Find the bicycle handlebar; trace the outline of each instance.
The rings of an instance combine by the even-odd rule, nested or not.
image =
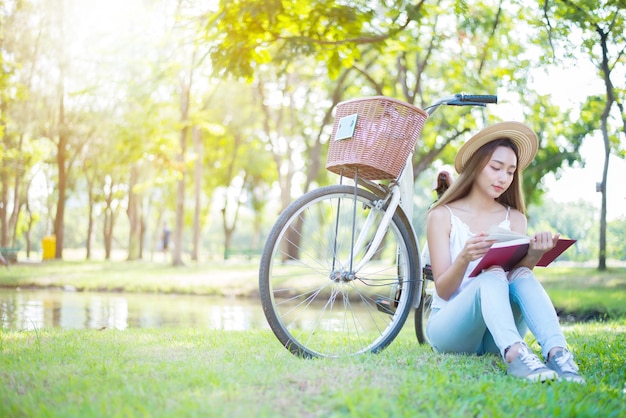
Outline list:
[[[493,103],[497,103],[497,95],[473,95],[462,93],[440,99],[430,106],[425,109],[430,116],[440,105],[463,106],[477,106],[484,107],[488,104]]]
[[[497,103],[497,95],[468,95],[463,93],[455,95],[457,97],[458,101],[462,103],[461,105],[484,104],[493,103]],[[451,102],[447,104],[452,104]]]

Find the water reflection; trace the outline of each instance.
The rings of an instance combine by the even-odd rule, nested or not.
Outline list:
[[[93,329],[110,328],[123,330],[129,328],[182,327],[199,327],[222,330],[269,329],[258,300],[229,299],[214,297],[183,295],[95,293],[54,290],[0,290],[0,329],[28,330],[55,327],[66,329]]]

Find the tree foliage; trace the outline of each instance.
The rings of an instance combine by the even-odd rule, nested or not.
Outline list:
[[[608,0],[588,0],[577,2],[569,0],[560,0],[550,1],[546,0],[543,5],[547,39],[553,50],[553,55],[558,55],[556,43],[563,48],[565,57],[571,57],[573,52],[579,48],[579,42],[572,42],[572,33],[578,39],[582,40],[582,49],[597,70],[598,76],[602,79],[605,89],[604,97],[590,97],[582,110],[582,120],[588,130],[586,135],[591,135],[594,131],[598,130],[603,140],[605,161],[600,188],[602,199],[600,214],[600,229],[598,267],[600,271],[606,269],[607,192],[608,170],[611,153],[623,156],[626,148],[621,147],[621,139],[626,137],[626,114],[623,101],[626,97],[626,86],[615,86],[615,74],[623,75],[626,70],[626,10],[622,1]],[[580,131],[574,124],[574,131]]]
[[[571,164],[579,157],[580,137],[568,135],[562,127],[568,118],[548,98],[530,91],[526,83],[534,60],[530,58],[525,38],[532,28],[522,23],[529,9],[497,3],[444,1],[437,4],[401,2],[390,4],[380,2],[352,5],[349,13],[341,6],[334,7],[326,1],[304,2],[276,2],[266,5],[256,2],[222,2],[214,23],[220,35],[213,39],[211,52],[214,65],[224,73],[250,79],[262,79],[267,68],[274,68],[277,74],[303,73],[302,67],[294,69],[294,63],[302,62],[319,66],[317,73],[328,70],[330,86],[328,106],[332,109],[339,100],[367,95],[388,95],[424,108],[444,93],[469,92],[480,94],[492,94],[500,90],[516,92],[521,104],[526,102],[524,117],[542,136],[542,151],[535,162],[535,168],[528,171],[526,191],[532,202],[541,195],[541,179],[547,172],[556,171],[564,164]],[[451,162],[459,145],[478,127],[496,119],[488,112],[454,109],[441,111],[428,121],[415,154],[414,171],[417,177],[438,159]],[[315,18],[303,19],[304,14],[327,8],[331,11],[326,19],[333,22],[332,29]],[[319,153],[308,156],[310,175],[317,176],[322,164],[314,164]],[[338,96],[330,94],[333,90],[341,92]],[[226,62],[223,57],[238,57]],[[344,23],[348,16],[351,24]],[[335,31],[340,28],[341,38]]]
[[[251,79],[263,64],[272,63],[280,68],[293,61],[294,56],[311,56],[318,62],[326,62],[329,77],[337,78],[340,68],[347,68],[360,58],[360,45],[375,45],[380,48],[384,42],[407,27],[414,17],[419,16],[423,1],[418,3],[397,0],[388,5],[364,0],[345,2],[330,0],[306,1],[266,0],[220,0],[218,12],[208,21],[207,32],[216,33],[215,47],[211,50],[211,57],[216,68],[226,73]]]
[[[259,248],[267,225],[295,195],[336,180],[323,168],[336,104],[345,99],[382,94],[424,107],[443,95],[461,92],[499,95],[539,134],[542,149],[525,174],[525,187],[532,203],[540,203],[543,176],[580,161],[579,147],[590,131],[601,129],[602,96],[590,97],[580,109],[566,110],[543,92],[530,89],[533,69],[549,64],[550,52],[563,50],[566,33],[574,33],[593,52],[593,22],[577,28],[573,22],[579,13],[569,1],[544,1],[538,10],[522,2],[449,0],[439,1],[224,0],[209,4],[192,0],[161,0],[125,3],[72,0],[0,0],[1,17],[0,74],[1,112],[0,221],[4,243],[37,230],[33,220],[40,219],[39,235],[52,232],[52,221],[68,203],[70,220],[62,219],[72,245],[103,246],[109,257],[117,246],[126,250],[129,258],[145,258],[144,250],[157,251],[164,223],[173,227],[175,257],[190,253],[196,260],[202,243],[225,251],[238,243]],[[443,108],[428,121],[413,158],[417,185],[430,182],[419,177],[432,166],[452,162],[459,145],[480,127],[501,119],[496,106],[483,109]],[[585,1],[578,8],[606,5],[595,24],[602,26],[617,3]],[[608,68],[621,68],[623,57],[616,37],[610,40],[607,51],[615,54]],[[621,153],[618,124],[611,123],[609,136],[614,153]],[[615,103],[623,102],[624,87],[614,82]],[[32,195],[43,182],[45,192]],[[619,120],[619,112],[612,111],[612,122]],[[68,186],[60,194],[63,175]],[[220,230],[208,240],[206,231]],[[622,28],[619,14],[613,28]]]

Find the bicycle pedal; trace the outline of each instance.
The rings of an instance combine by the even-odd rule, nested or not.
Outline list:
[[[379,311],[390,315],[394,315],[395,313],[395,308],[390,302],[387,298],[381,298],[383,297],[376,299],[376,304],[377,308]]]

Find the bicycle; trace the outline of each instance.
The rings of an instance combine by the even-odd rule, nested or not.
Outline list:
[[[413,209],[413,177],[412,156],[415,145],[427,118],[442,105],[483,107],[490,103],[497,103],[497,96],[456,94],[441,99],[424,109],[384,96],[349,100],[338,104],[327,160],[326,168],[340,175],[339,184],[324,187],[308,192],[290,204],[281,214],[269,233],[261,258],[259,270],[259,292],[264,313],[272,331],[285,348],[299,357],[334,357],[380,352],[394,340],[404,325],[411,310],[415,307],[415,330],[419,343],[427,342],[424,331],[429,311],[433,285],[424,284],[428,271],[422,272],[418,239],[411,222]]]

